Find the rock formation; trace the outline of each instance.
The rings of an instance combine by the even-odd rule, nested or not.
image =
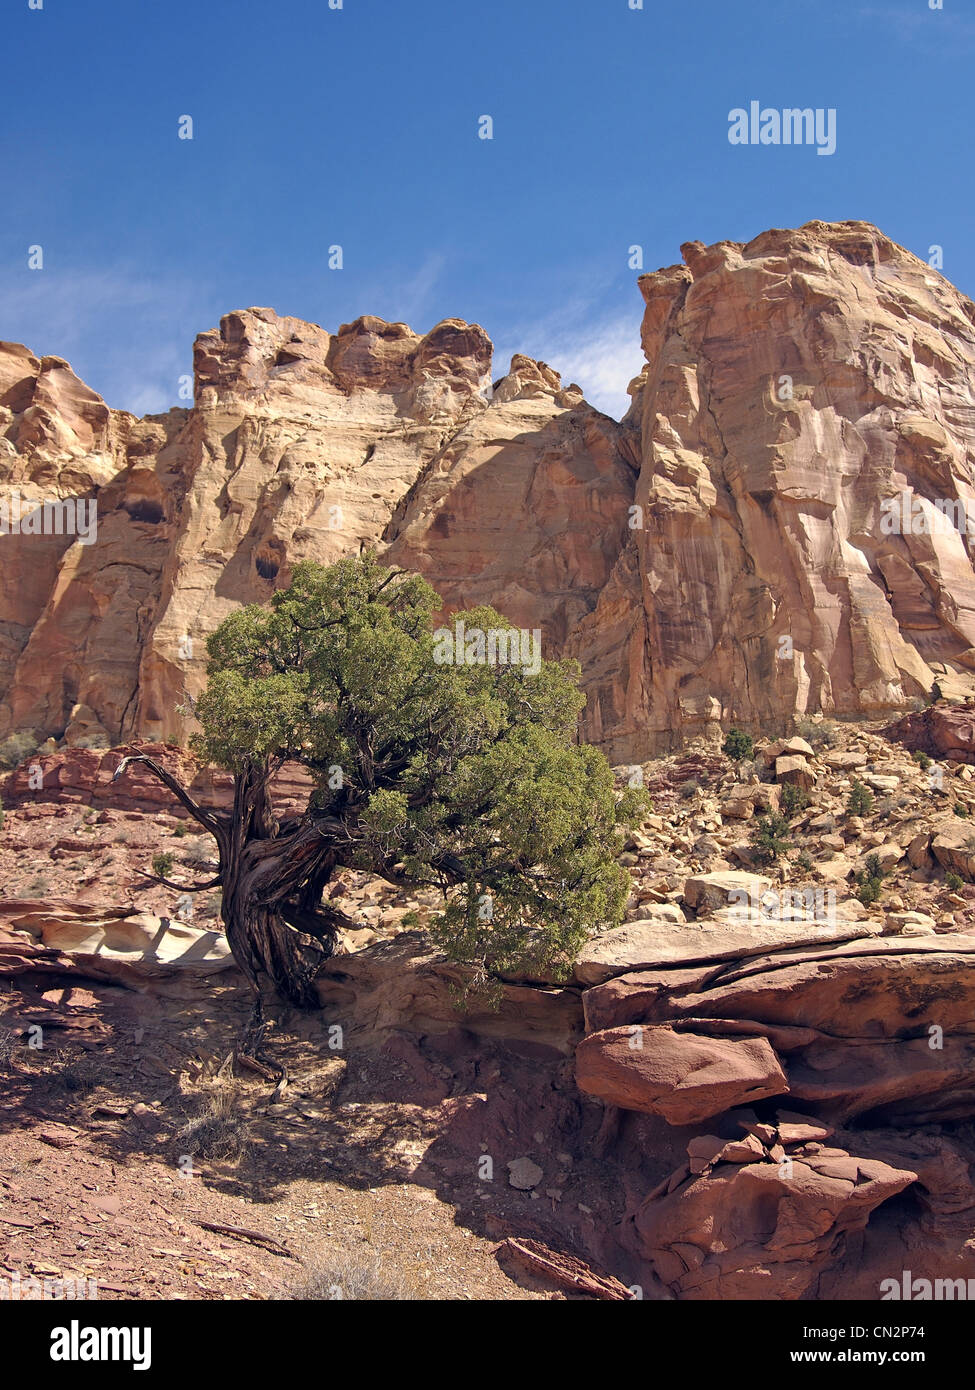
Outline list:
[[[645,369],[631,385],[634,405],[619,425],[591,407],[547,365],[519,355],[491,387],[491,344],[481,328],[450,318],[423,336],[368,316],[333,333],[264,308],[231,313],[195,343],[195,404],[141,420],[109,408],[57,358],[37,359],[20,345],[0,344],[0,485],[4,496],[96,499],[99,524],[90,544],[66,535],[0,534],[0,738],[13,733],[106,747],[125,738],[183,739],[189,722],[179,705],[201,687],[206,636],[236,604],[265,601],[302,557],[327,562],[368,545],[431,578],[449,609],[489,601],[519,626],[542,629],[544,654],[578,658],[589,700],[580,731],[616,760],[632,761],[733,720],[759,728],[814,710],[853,716],[904,708],[936,686],[948,696],[972,689],[975,589],[966,519],[975,513],[975,306],[932,269],[866,223],[812,223],[742,243],[687,244],[683,263],[642,277]]]
[[[648,1299],[878,1299],[882,1281],[906,1269],[923,1279],[975,1278],[972,1245],[975,1089],[975,771],[969,758],[975,709],[941,704],[889,727],[810,720],[802,736],[757,743],[750,764],[695,750],[645,765],[655,805],[621,856],[633,879],[624,924],[590,939],[561,976],[505,977],[486,1001],[475,993],[458,1012],[467,976],[432,947],[422,928],[439,899],[346,870],[329,888],[345,914],[357,920],[317,979],[322,1014],[281,1016],[280,1040],[308,1039],[313,1057],[374,1079],[346,1105],[308,1109],[306,1090],[287,1113],[286,1139],[310,1120],[309,1153],[344,1116],[353,1136],[417,1183],[450,1190],[450,1201],[487,1212],[499,1189],[525,1197],[514,1224],[494,1229],[520,1247],[516,1264],[594,1297],[619,1297],[637,1285]],[[182,1035],[182,1012],[206,1001],[208,1037],[215,995],[247,1005],[209,894],[194,901],[180,887],[212,872],[208,839],[194,836],[163,788],[134,764],[115,782],[119,750],[66,749],[36,756],[0,781],[7,819],[0,845],[0,974],[7,984],[0,1026],[21,1040],[37,1023],[68,1043],[103,1053],[111,1043],[115,1005],[165,1019],[171,1034]],[[230,781],[171,747],[148,748],[210,805],[226,805]],[[777,806],[788,816],[788,849],[757,872],[750,861],[761,816]],[[171,889],[146,882],[145,869],[163,846],[172,857]],[[294,807],[303,790],[286,767],[273,788],[277,807]],[[883,873],[880,897],[861,895],[859,877],[874,854]],[[501,1183],[474,1180],[483,1154],[494,1155]],[[875,798],[850,811],[854,779]],[[325,1039],[342,1029],[341,1065]],[[897,745],[922,741],[944,760]],[[591,1280],[587,1261],[608,1277]]]

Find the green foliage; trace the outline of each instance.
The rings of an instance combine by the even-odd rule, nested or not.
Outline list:
[[[953,892],[957,892],[963,887],[964,881],[960,875],[950,870],[945,876],[945,883],[947,888]]]
[[[157,877],[166,878],[170,876],[175,864],[175,856],[170,852],[158,852],[153,857],[151,863],[152,871]]]
[[[868,905],[878,900],[881,891],[884,874],[878,856],[874,853],[867,856],[864,869],[856,875],[854,894],[863,905]]]
[[[874,800],[872,793],[860,779],[854,777],[847,801],[847,812],[852,815],[863,817],[870,814],[873,808]]]
[[[967,818],[969,814],[968,806],[959,801],[954,804],[954,814],[961,818]]]
[[[700,789],[700,783],[695,779],[689,779],[679,784],[677,791],[682,799],[689,800],[693,798]]]
[[[869,878],[861,872],[857,877],[854,895],[863,905],[868,906],[879,899],[883,880],[877,878]]]
[[[38,746],[38,741],[35,735],[28,731],[20,731],[8,735],[0,744],[0,767],[11,769],[18,767]]]
[[[795,728],[796,734],[807,741],[815,749],[833,747],[839,742],[839,736],[836,724],[826,721],[815,721],[811,719],[804,719],[797,721]]]
[[[781,793],[781,806],[783,814],[789,819],[800,813],[809,806],[811,799],[807,790],[795,784],[787,783],[782,786]]]
[[[756,863],[763,866],[771,865],[790,848],[790,843],[786,837],[789,829],[788,822],[785,817],[777,813],[770,813],[769,815],[757,818],[754,822],[750,834],[752,857]]]
[[[335,839],[344,864],[415,885],[439,887],[444,896],[444,909],[429,923],[432,936],[451,958],[476,965],[479,975],[548,965],[572,957],[593,929],[621,922],[631,879],[617,862],[627,831],[647,813],[643,789],[616,791],[610,766],[599,751],[573,742],[584,697],[576,687],[580,669],[575,662],[541,662],[539,670],[513,662],[470,664],[447,661],[431,627],[442,601],[421,577],[390,571],[368,553],[325,568],[307,561],[295,565],[291,587],[273,594],[269,608],[250,606],[234,611],[208,639],[208,683],[193,708],[202,730],[192,741],[196,754],[245,778],[293,760],[305,765],[317,785],[308,811]],[[512,628],[505,618],[488,607],[453,615],[469,631]]]
[[[813,870],[813,859],[808,851],[803,850],[797,857],[797,863],[800,868],[807,872]]]
[[[911,755],[922,771],[927,771],[931,765],[931,758],[925,753],[920,751],[916,751]]]
[[[729,732],[721,750],[730,758],[739,761],[752,758],[753,753],[753,741],[751,736],[736,728],[732,728]]]
[[[179,821],[173,829],[173,837],[182,838],[190,833],[189,828],[185,822]]]

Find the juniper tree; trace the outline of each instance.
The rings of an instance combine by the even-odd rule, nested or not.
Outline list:
[[[433,618],[442,601],[422,578],[385,568],[369,553],[325,568],[310,562],[296,564],[290,586],[274,594],[268,607],[244,606],[225,619],[208,640],[207,686],[191,707],[200,727],[190,745],[199,758],[233,773],[233,805],[225,812],[202,806],[172,774],[144,754],[126,757],[114,776],[134,761],[146,764],[217,843],[218,873],[190,891],[220,887],[228,944],[259,1001],[270,988],[302,1007],[316,1007],[315,975],[333,950],[339,928],[353,925],[322,892],[339,869],[364,869],[396,885],[439,888],[443,908],[431,919],[430,934],[450,958],[472,965],[475,979],[503,971],[538,969],[573,955],[590,931],[622,920],[629,879],[617,862],[625,833],[639,814],[641,792],[616,793],[611,770],[601,752],[573,741],[582,704],[575,662],[542,662],[536,675],[519,663],[445,663],[434,639]],[[271,781],[286,761],[303,765],[314,784],[300,815],[280,816],[273,803]],[[490,607],[461,614],[468,634],[512,627]]]

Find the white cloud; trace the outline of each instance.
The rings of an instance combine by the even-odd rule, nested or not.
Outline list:
[[[639,312],[612,318],[586,319],[570,307],[559,316],[561,321],[549,319],[533,325],[527,325],[504,338],[497,346],[494,365],[495,380],[507,372],[511,356],[518,352],[543,361],[560,373],[564,384],[575,382],[583,389],[586,400],[617,420],[628,410],[631,401],[625,389],[645,364],[639,337]]]
[[[372,314],[390,321],[406,323],[415,332],[423,334],[433,326],[431,319],[435,288],[447,263],[447,256],[440,252],[430,252],[413,272],[401,275],[391,274],[382,281],[367,282],[356,294],[362,306],[358,313]]]
[[[6,271],[0,278],[0,337],[25,343],[35,354],[65,357],[79,376],[100,393],[109,405],[139,414],[161,411],[181,402],[178,397],[180,376],[191,371],[191,343],[200,326],[197,320],[204,298],[190,282],[147,277],[133,270],[64,270],[45,267],[41,270]]]

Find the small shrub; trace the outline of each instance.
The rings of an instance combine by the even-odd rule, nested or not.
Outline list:
[[[803,850],[798,856],[797,861],[798,866],[807,872],[811,871],[813,867],[813,859],[808,851]]]
[[[869,815],[872,810],[874,803],[873,795],[861,780],[854,777],[847,801],[847,811],[850,815],[861,816]]]
[[[684,799],[692,799],[700,789],[700,784],[694,779],[689,779],[679,785],[678,790],[679,795]]]
[[[38,740],[31,732],[24,731],[11,734],[0,743],[0,767],[11,769],[18,767],[38,746]]]
[[[953,892],[958,892],[963,886],[964,881],[960,875],[950,870],[945,876],[945,883],[947,888]]]
[[[158,852],[153,857],[151,863],[152,871],[158,878],[168,878],[173,870],[175,863],[175,857],[173,853],[169,852]]]
[[[182,838],[190,833],[188,826],[183,822],[178,822],[172,832],[174,837],[178,838]]]
[[[753,752],[753,741],[751,736],[736,728],[732,728],[729,732],[722,747],[722,751],[730,758],[739,761],[752,758]]]
[[[882,889],[883,873],[879,858],[876,854],[869,854],[865,861],[865,867],[856,876],[854,894],[863,905],[870,905],[878,900]]]
[[[882,884],[880,879],[870,879],[861,873],[857,878],[854,895],[865,907],[877,901],[880,895]]]
[[[200,1112],[186,1123],[174,1136],[175,1149],[178,1154],[218,1161],[237,1162],[242,1158],[250,1143],[246,1117],[241,1108],[237,1087],[224,1085],[215,1087],[203,1096]]]
[[[968,817],[969,813],[967,806],[963,803],[957,801],[954,805],[954,814],[959,817],[964,818]]]
[[[773,863],[790,848],[790,843],[785,837],[788,831],[788,822],[785,817],[777,813],[771,813],[766,816],[760,817],[754,822],[750,836],[753,860],[760,865],[767,866]]]
[[[96,1089],[100,1081],[100,1069],[98,1059],[92,1055],[86,1054],[74,1057],[59,1049],[54,1058],[60,1069],[56,1073],[56,1080],[67,1092],[81,1096],[87,1095]]]
[[[423,1299],[423,1295],[414,1281],[388,1266],[380,1255],[350,1250],[327,1260],[314,1263],[307,1268],[303,1277],[289,1286],[286,1297],[291,1300],[314,1301],[346,1300],[369,1301],[398,1301]]]
[[[886,796],[876,803],[875,812],[879,817],[888,818],[893,814],[895,807],[894,799],[890,796]]]
[[[781,804],[782,812],[787,818],[791,818],[807,808],[810,803],[810,797],[807,790],[795,784],[787,783],[782,786],[781,797]]]
[[[912,756],[914,760],[918,765],[922,771],[927,771],[931,765],[931,759],[926,753],[919,751],[915,751]]]

